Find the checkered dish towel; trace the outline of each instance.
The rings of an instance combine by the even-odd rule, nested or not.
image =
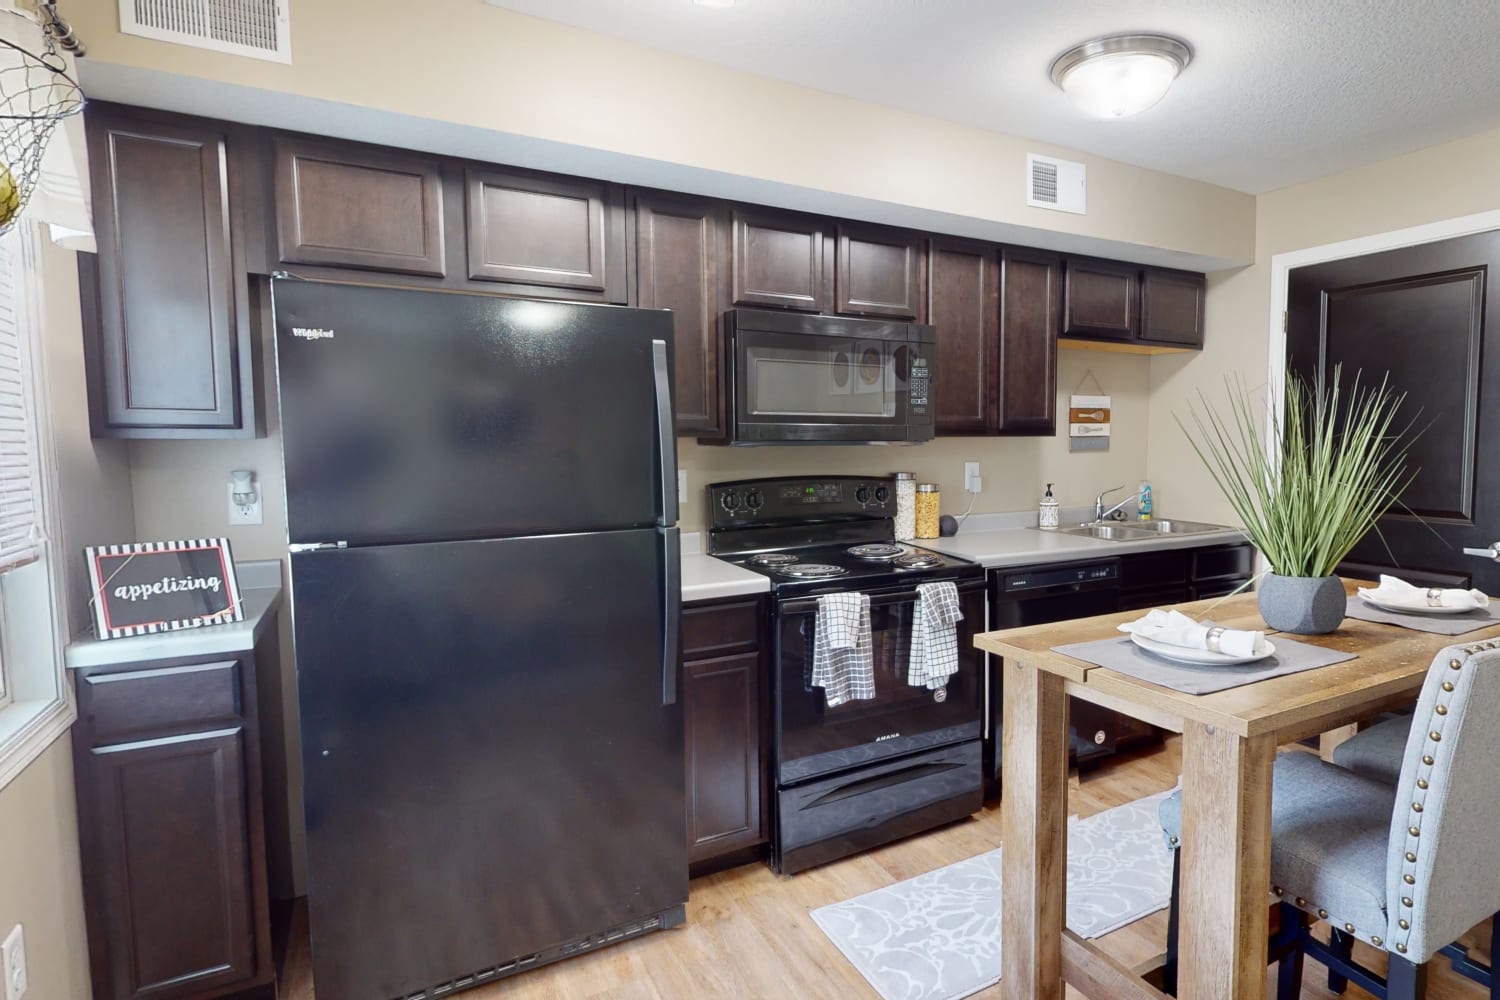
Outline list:
[[[824,689],[826,706],[832,708],[851,700],[873,699],[875,693],[869,595],[859,593],[843,592],[824,595],[818,598],[811,684]]]
[[[955,625],[963,619],[955,583],[946,581],[918,585],[913,615],[912,639],[909,657],[908,682],[911,686],[924,686],[931,691],[945,687],[950,676],[958,670],[958,650]]]

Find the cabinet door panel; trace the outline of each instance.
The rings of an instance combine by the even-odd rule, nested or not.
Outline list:
[[[1000,433],[1048,435],[1056,432],[1056,376],[1058,324],[1062,298],[1062,266],[1057,254],[1006,247],[1001,253],[1000,378],[999,416],[995,427]]]
[[[103,395],[96,434],[139,428],[235,429],[242,426],[239,344],[242,340],[244,279],[235,268],[225,134],[218,130],[132,120],[103,112],[90,112],[89,144],[98,242],[98,288],[96,385]]]
[[[556,289],[575,297],[625,302],[624,274],[623,191],[615,185],[575,178],[556,178],[487,170],[470,170],[467,175],[469,274],[471,279]]]
[[[760,731],[760,655],[753,653],[686,663],[684,671],[689,841],[689,855],[692,862],[758,843],[764,839],[762,803],[763,791]]]
[[[89,765],[94,814],[101,828],[91,832],[101,859],[99,872],[111,960],[112,999],[164,994],[183,997],[250,978],[254,972],[251,873],[243,731],[237,728],[91,750]]]
[[[895,231],[842,223],[838,228],[836,285],[838,313],[845,315],[905,319],[911,320],[920,318],[922,302],[921,285],[923,280],[920,239],[914,235]]]
[[[1066,263],[1063,335],[1122,340],[1131,340],[1137,337],[1138,311],[1137,306],[1138,284],[1138,269],[1134,264],[1070,257]]]
[[[671,309],[674,316],[675,374],[674,397],[677,432],[713,435],[721,432],[721,317],[728,304],[727,210],[718,204],[639,192],[635,197],[637,264],[637,295],[639,307]]]
[[[436,160],[369,149],[364,147],[281,137],[276,141],[276,193],[279,252],[282,262],[348,267],[443,277],[445,269],[442,181],[440,164]]]
[[[827,307],[824,267],[824,232],[821,220],[806,217],[736,208],[733,213],[733,300],[736,305],[763,306],[822,313]]]
[[[927,318],[936,335],[936,369],[934,381],[936,431],[940,434],[985,434],[996,424],[999,389],[999,260],[995,247],[984,243],[933,237],[929,247]]]
[[[1206,276],[1197,273],[1151,268],[1143,271],[1141,291],[1141,322],[1139,334],[1142,340],[1189,347],[1202,348],[1204,341],[1204,306],[1206,290]]]

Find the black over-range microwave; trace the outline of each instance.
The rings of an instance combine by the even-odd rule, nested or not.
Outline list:
[[[935,340],[933,327],[898,321],[854,319],[759,310],[738,309],[725,313],[726,403],[725,437],[704,440],[708,443],[744,445],[795,444],[889,444],[926,442],[934,437],[932,383]]]

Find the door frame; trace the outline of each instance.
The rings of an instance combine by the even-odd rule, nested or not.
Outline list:
[[[1269,319],[1268,386],[1268,415],[1281,412],[1285,402],[1285,372],[1287,357],[1287,324],[1289,271],[1295,268],[1330,262],[1486,232],[1500,230],[1500,209],[1487,211],[1273,255],[1271,259],[1271,307]],[[1268,423],[1265,432],[1271,431]]]

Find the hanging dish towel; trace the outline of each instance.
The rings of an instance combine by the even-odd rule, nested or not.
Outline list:
[[[875,693],[869,596],[861,593],[843,592],[819,596],[815,632],[812,684],[825,690],[825,704],[831,708],[852,700],[873,699]]]
[[[963,618],[955,583],[946,581],[918,585],[913,614],[912,638],[908,664],[908,683],[912,686],[924,686],[931,691],[946,687],[949,677],[958,670],[958,651],[955,625]]]

